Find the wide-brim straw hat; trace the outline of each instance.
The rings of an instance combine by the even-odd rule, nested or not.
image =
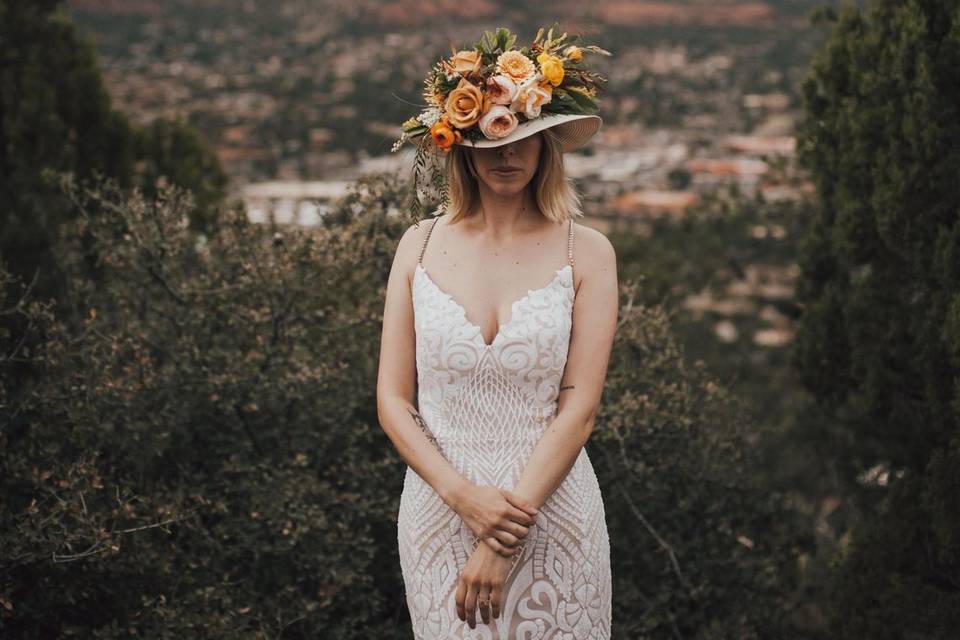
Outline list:
[[[598,115],[576,114],[544,114],[537,118],[521,123],[508,135],[502,138],[493,140],[481,137],[476,143],[471,142],[465,138],[458,144],[465,146],[479,148],[491,148],[500,146],[523,139],[550,127],[558,138],[564,153],[573,151],[585,145],[599,130],[602,125],[602,120]]]

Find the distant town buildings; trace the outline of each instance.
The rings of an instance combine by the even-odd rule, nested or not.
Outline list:
[[[272,181],[246,185],[242,191],[242,198],[246,205],[249,218],[253,223],[266,223],[280,225],[316,226],[325,212],[333,202],[347,194],[353,182],[347,181],[316,181],[312,182],[290,181]]]
[[[612,124],[603,128],[588,150],[565,156],[566,169],[584,198],[589,217],[604,228],[642,228],[645,221],[665,216],[681,218],[687,209],[700,203],[704,196],[732,188],[749,197],[758,196],[767,201],[797,200],[812,192],[812,186],[797,175],[794,167],[795,139],[791,136],[730,134],[709,141],[698,133],[680,130],[646,129],[636,124]],[[408,148],[399,153],[367,156],[347,167],[317,165],[317,174],[331,176],[325,180],[298,180],[296,167],[280,167],[280,180],[251,183],[242,188],[241,197],[247,202],[251,219],[257,222],[314,225],[332,201],[348,192],[347,186],[363,175],[376,172],[408,172],[412,170],[413,152]],[[228,133],[228,140],[243,140],[243,128]]]

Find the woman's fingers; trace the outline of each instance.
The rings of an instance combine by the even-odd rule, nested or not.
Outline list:
[[[529,532],[529,526],[524,525],[508,519],[503,519],[497,524],[498,528],[511,534],[518,538],[525,538]]]
[[[511,555],[510,549],[494,537],[491,536],[484,539],[484,542],[492,549],[500,555],[507,557]]]
[[[535,516],[538,511],[531,503],[510,491],[505,489],[501,489],[501,492],[508,500],[512,505],[526,512],[531,516]]]
[[[455,598],[457,617],[463,621],[466,621],[465,605],[465,601],[467,590],[467,585],[464,579],[462,577],[458,582],[458,586]]]
[[[529,532],[529,528],[507,519],[501,519],[484,528],[479,533],[475,532],[476,537],[485,538],[494,537],[503,544],[507,546],[512,546],[516,544],[527,536]]]
[[[508,531],[503,529],[499,529],[494,532],[494,536],[502,545],[511,547],[517,544],[520,539]]]
[[[494,584],[490,592],[490,610],[493,618],[499,618],[500,613],[501,586]]]
[[[472,584],[467,583],[466,594],[464,601],[464,605],[466,610],[466,621],[471,629],[475,628],[476,624],[477,588]]]
[[[491,605],[490,600],[491,596],[489,590],[482,588],[478,594],[478,598],[477,602],[479,610],[480,610],[481,618],[484,624],[490,624],[490,607]]]
[[[524,526],[531,526],[535,521],[534,517],[522,510],[510,504],[508,508],[505,512],[504,516],[510,520]]]
[[[484,539],[486,544],[500,555],[504,557],[510,558],[516,553],[517,547],[516,545],[506,545],[502,543],[494,537],[489,537]]]

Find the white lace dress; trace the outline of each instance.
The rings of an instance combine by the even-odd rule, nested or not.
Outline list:
[[[608,535],[600,487],[585,448],[581,450],[569,474],[542,506],[504,585],[500,617],[485,625],[477,611],[475,630],[456,616],[455,599],[458,577],[479,540],[455,512],[410,467],[406,469],[398,518],[399,557],[414,634],[417,640],[457,638],[514,640],[609,639],[611,624],[611,576]],[[487,345],[480,329],[466,317],[464,307],[434,283],[420,262],[411,285],[415,320],[419,411],[448,461],[472,483],[513,489],[538,440],[556,415],[558,392],[568,353],[574,296],[572,252],[573,228],[571,221],[568,248],[569,263],[557,271],[552,281],[513,303],[511,319],[501,326],[492,343]],[[433,229],[431,225],[421,250],[421,259]]]

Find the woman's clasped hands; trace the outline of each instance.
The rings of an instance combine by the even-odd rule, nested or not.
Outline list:
[[[479,607],[483,623],[490,624],[490,619],[499,617],[503,586],[512,564],[512,558],[529,532],[529,527],[533,525],[538,511],[532,504],[507,490],[492,486],[481,486],[469,484],[458,493],[452,506],[464,522],[483,543],[478,545],[468,560],[459,578],[456,596],[457,617],[467,622],[471,629],[475,627],[475,612]]]

